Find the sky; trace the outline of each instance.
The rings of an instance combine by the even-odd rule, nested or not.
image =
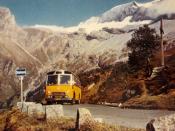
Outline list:
[[[120,4],[131,2],[131,0],[0,0],[0,6],[7,7],[8,7],[15,16],[17,23],[22,26],[29,26],[38,24],[43,25],[50,25],[65,26],[65,27],[78,25],[81,21],[85,21],[86,20],[93,16],[96,16],[100,15],[106,11]],[[136,0],[136,2],[148,2],[152,0],[150,0]]]

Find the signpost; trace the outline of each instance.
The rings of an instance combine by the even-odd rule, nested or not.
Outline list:
[[[161,66],[165,66],[165,60],[164,55],[164,51],[163,38],[164,31],[163,28],[163,18],[161,18],[160,23],[160,28],[161,42]]]
[[[20,78],[21,88],[21,103],[23,103],[23,96],[24,98],[23,94],[24,96],[23,91],[23,79],[25,75],[26,77],[26,69],[24,68],[17,68],[16,71],[16,76]]]

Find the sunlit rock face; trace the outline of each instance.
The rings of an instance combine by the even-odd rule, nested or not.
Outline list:
[[[15,19],[13,15],[11,13],[9,9],[7,8],[0,7],[0,30],[8,30],[6,29],[14,28],[16,25]]]

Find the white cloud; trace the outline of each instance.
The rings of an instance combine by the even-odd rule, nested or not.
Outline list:
[[[148,24],[150,21],[146,21],[134,22],[130,22],[130,21],[132,17],[133,16],[130,16],[126,17],[123,21],[119,22],[113,21],[111,22],[99,23],[97,16],[95,20],[94,17],[93,17],[87,21],[79,24],[80,29],[81,28],[84,28],[85,29],[87,33],[91,33],[90,32],[99,30],[105,27],[112,28],[124,28],[125,26],[132,25]]]
[[[166,14],[164,13],[169,14],[175,13],[175,1],[173,0],[154,0],[154,1],[142,4],[138,3],[140,4],[137,5],[142,6],[146,8],[149,8],[151,14],[151,12],[154,12],[159,15],[162,14]]]
[[[97,31],[100,30],[105,27],[112,28],[122,28],[129,25],[133,25],[148,24],[150,21],[131,22],[130,21],[132,17],[131,16],[127,17],[122,21],[120,22],[113,21],[111,22],[100,23],[98,22],[99,18],[97,17],[93,17],[88,20],[84,22],[81,22],[78,26],[66,27],[61,27],[53,25],[36,25],[31,27],[43,29],[50,30],[57,32],[59,32],[70,33],[78,31],[83,30],[87,33],[89,33],[93,31]]]

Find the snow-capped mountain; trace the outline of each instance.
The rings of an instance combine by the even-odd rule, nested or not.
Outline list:
[[[37,28],[48,30],[51,30],[57,32],[61,32],[70,33],[79,31],[83,31],[87,33],[88,33],[101,30],[106,27],[111,28],[121,28],[119,29],[129,26],[136,26],[150,23],[153,21],[157,20],[161,17],[165,18],[166,19],[174,19],[175,17],[175,5],[174,0],[153,0],[152,2],[142,3],[138,3],[134,1],[126,4],[119,5],[103,13],[102,15],[98,16],[94,16],[85,21],[81,22],[80,23],[79,25],[71,27],[63,27],[43,25],[36,25],[32,27]]]
[[[133,2],[117,6],[106,12],[99,17],[99,22],[101,23],[115,21],[123,21],[126,17],[130,16],[132,17],[132,21],[137,21],[150,20],[154,20],[162,16],[165,18],[169,19],[174,18],[175,12],[175,5],[174,0],[154,0],[154,1],[146,3],[140,4],[142,3]]]
[[[133,16],[133,14],[135,14],[139,7],[137,3],[136,2],[133,2],[129,3],[117,6],[108,11],[107,11],[100,16],[99,21],[101,23],[115,21],[123,21],[125,18],[129,16]]]

